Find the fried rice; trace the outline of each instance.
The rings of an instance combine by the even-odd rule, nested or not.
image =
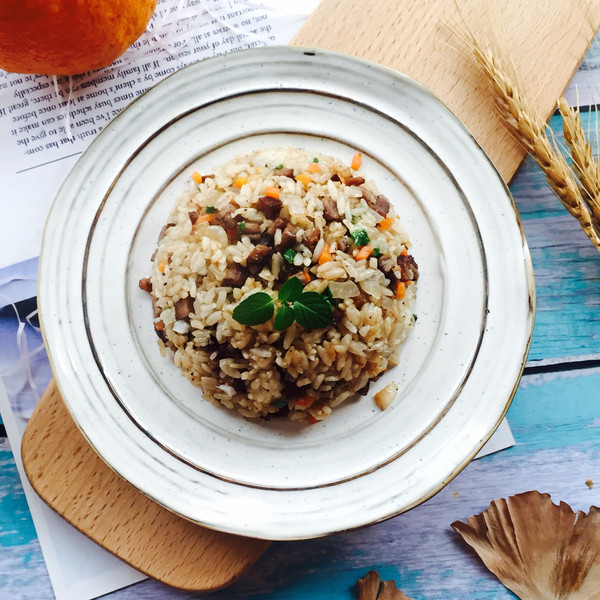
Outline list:
[[[391,203],[360,170],[360,155],[356,154],[350,167],[337,158],[281,146],[241,155],[208,174],[192,173],[189,189],[177,200],[159,237],[158,246],[152,258],[152,276],[140,279],[140,287],[152,294],[154,325],[162,352],[172,351],[174,363],[211,403],[236,410],[247,419],[283,414],[297,422],[312,423],[326,419],[338,404],[367,392],[370,383],[397,363],[401,346],[415,324],[413,309],[419,268],[410,253],[409,239]],[[233,311],[258,291],[274,313],[265,322],[249,325]],[[278,297],[282,286],[293,277],[299,278],[302,293],[296,303]],[[316,300],[325,321],[307,320],[303,298]],[[278,311],[287,311],[286,327],[276,328]]]

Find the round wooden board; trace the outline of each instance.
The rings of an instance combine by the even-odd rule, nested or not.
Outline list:
[[[33,488],[48,505],[75,527],[104,548],[148,576],[177,588],[199,591],[212,591],[229,585],[255,563],[268,546],[270,542],[227,534],[208,529],[177,516],[142,494],[110,469],[94,451],[76,425],[63,401],[56,383],[52,381],[43,395],[27,426],[22,442],[22,456],[25,470]]]

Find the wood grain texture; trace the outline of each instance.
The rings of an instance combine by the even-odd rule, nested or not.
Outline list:
[[[45,392],[28,425],[22,443],[22,455],[28,478],[39,496],[69,522],[96,542],[142,572],[171,586],[191,590],[215,590],[231,583],[253,564],[268,546],[268,542],[221,533],[201,527],[177,516],[143,495],[111,470],[97,455],[75,425],[53,380]]]
[[[524,152],[502,125],[483,80],[476,72],[455,32],[471,31],[480,42],[494,43],[509,57],[533,103],[543,116],[551,116],[558,97],[566,88],[591,42],[600,23],[600,5],[597,1],[503,0],[437,0],[433,2],[401,2],[397,0],[379,0],[375,2],[360,0],[323,0],[293,39],[292,44],[335,50],[380,63],[409,75],[433,91],[462,120],[490,157],[506,181],[510,180],[524,157]]]

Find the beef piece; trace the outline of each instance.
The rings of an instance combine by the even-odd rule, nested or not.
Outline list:
[[[153,251],[153,252],[150,259],[151,262],[155,262],[154,261],[158,252],[158,248]]]
[[[197,222],[199,215],[197,211],[191,211],[187,213],[190,219],[192,226]]]
[[[303,236],[303,242],[305,246],[311,250],[313,253],[321,237],[321,233],[319,228],[313,228],[309,230],[306,230]]]
[[[273,252],[273,248],[261,244],[257,244],[247,257],[246,261],[247,265],[256,265],[260,266],[264,265]]]
[[[333,320],[335,324],[338,324],[343,320],[344,316],[344,312],[339,308],[334,306],[333,311]]]
[[[381,194],[376,197],[375,203],[371,205],[371,208],[384,217],[386,217],[390,210],[391,206],[390,201],[383,195]]]
[[[221,377],[225,384],[230,386],[234,388],[237,393],[245,393],[247,390],[245,381],[241,379],[232,377],[228,375],[222,375]]]
[[[360,186],[365,183],[365,179],[362,177],[351,177],[345,180],[345,184],[348,186]]]
[[[192,297],[188,295],[187,297],[182,298],[175,302],[174,306],[175,312],[175,318],[178,320],[186,319],[193,310],[193,303],[194,301]]]
[[[242,267],[236,263],[233,263],[226,271],[222,284],[224,286],[240,287],[244,283],[246,276]]]
[[[298,229],[297,227],[290,223],[288,223],[285,227],[282,232],[282,236],[281,241],[275,248],[278,252],[283,252],[288,249],[295,245],[296,241],[296,236]]]
[[[279,213],[281,209],[282,205],[282,201],[277,198],[275,198],[268,196],[264,196],[259,198],[253,207],[260,211],[269,219],[274,219]]]
[[[239,237],[246,236],[251,240],[256,241],[260,238],[261,234],[261,229],[260,224],[251,222],[245,222],[243,227],[239,226],[238,231]]]
[[[371,381],[368,381],[361,389],[357,390],[357,392],[356,393],[362,396],[366,396],[368,393],[371,383]]]
[[[155,332],[160,339],[165,343],[167,343],[167,338],[166,334],[164,330],[164,327],[159,329],[155,327]]]
[[[389,254],[384,254],[378,257],[378,268],[386,275],[390,272],[397,263]]]
[[[397,260],[397,263],[400,268],[401,280],[406,282],[407,281],[417,281],[419,276],[418,266],[414,259],[411,255],[407,254],[408,255],[400,255]]]
[[[154,318],[156,318],[160,317],[162,311],[158,306],[156,297],[152,297],[152,302],[153,314]]]
[[[294,177],[294,172],[293,168],[280,168],[282,169],[277,169],[273,170],[273,175],[276,176],[284,176],[293,179]]]
[[[140,289],[141,289],[147,292],[152,292],[152,284],[150,278],[145,277],[145,278],[140,279],[138,284]]]
[[[336,182],[340,181],[340,177],[339,176],[337,173],[335,173],[331,176],[330,180],[334,182]]]
[[[349,239],[346,237],[344,237],[337,241],[337,248],[342,252],[347,253],[351,247]]]
[[[237,228],[238,224],[242,219],[240,215],[232,216],[232,213],[236,210],[236,206],[231,203],[215,214],[215,218],[214,223],[224,228],[228,235],[230,242],[233,240],[237,240]]]
[[[273,235],[269,234],[268,231],[263,231],[265,232],[262,232],[260,237],[258,241],[258,245],[259,244],[267,246],[273,246]]]
[[[327,223],[335,220],[339,221],[341,218],[337,208],[337,203],[333,199],[329,198],[323,198],[323,215]]]
[[[164,225],[159,233],[158,240],[156,241],[160,242],[162,240],[166,233],[169,228],[175,225],[174,223],[166,223],[168,224]]]
[[[289,221],[285,218],[280,216],[278,216],[275,220],[269,227],[267,230],[268,234],[273,235],[277,229],[284,229],[286,225],[287,225]]]
[[[369,301],[369,298],[363,293],[361,293],[361,294],[352,298],[354,304],[357,309],[361,309],[363,305]]]

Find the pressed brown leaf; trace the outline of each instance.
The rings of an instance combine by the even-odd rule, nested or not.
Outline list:
[[[503,584],[523,600],[600,600],[600,509],[593,506],[587,514],[581,511],[576,513],[564,501],[557,505],[552,502],[549,495],[531,491],[504,499],[494,500],[483,513],[468,518],[466,524],[458,521],[452,524],[453,529],[472,547],[490,571],[494,573]]]
[[[358,591],[358,600],[413,600],[406,596],[403,592],[396,587],[396,583],[391,580],[380,582],[380,577],[377,571],[372,570],[364,577],[357,581]]]

